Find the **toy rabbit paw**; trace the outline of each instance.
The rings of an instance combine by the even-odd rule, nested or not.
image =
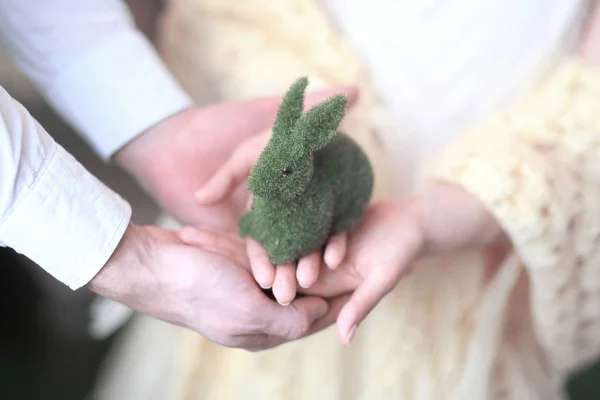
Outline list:
[[[286,93],[278,111],[271,138],[250,173],[248,180],[248,188],[253,197],[251,209],[240,218],[238,231],[242,237],[251,236],[265,248],[271,262],[275,265],[292,263],[315,250],[323,247],[331,235],[348,232],[363,214],[371,198],[374,180],[372,168],[367,156],[356,142],[347,135],[336,130],[344,115],[348,99],[343,95],[336,95],[313,107],[303,116],[304,94],[309,80],[304,77],[297,80]]]

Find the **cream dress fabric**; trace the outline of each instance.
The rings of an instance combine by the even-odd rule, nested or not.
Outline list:
[[[594,158],[600,149],[600,76],[565,58],[573,50],[586,13],[586,1],[532,0],[479,1],[475,0],[406,1],[294,0],[174,0],[164,21],[161,50],[170,66],[199,104],[283,93],[296,77],[309,73],[314,88],[352,82],[360,87],[360,99],[342,126],[362,144],[376,166],[376,199],[404,196],[431,179],[451,180],[478,195],[496,216],[511,238],[515,249],[493,274],[484,267],[480,253],[456,254],[422,261],[362,324],[350,348],[339,345],[335,329],[258,354],[218,347],[194,334],[145,318],[136,319],[107,365],[98,387],[99,398],[164,399],[521,399],[562,399],[565,376],[600,355],[600,253],[600,169]]]

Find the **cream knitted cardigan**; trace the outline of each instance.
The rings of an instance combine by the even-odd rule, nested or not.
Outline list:
[[[376,309],[362,325],[349,349],[340,346],[334,329],[261,353],[221,348],[193,334],[182,332],[181,351],[185,362],[178,399],[416,399],[562,399],[565,376],[600,354],[600,175],[600,137],[600,75],[574,60],[566,62],[540,85],[510,109],[489,118],[460,137],[429,168],[426,180],[446,180],[458,183],[479,197],[497,218],[511,238],[514,250],[493,273],[484,267],[479,253],[456,254],[422,261]],[[179,0],[172,3],[163,27],[162,51],[170,66],[199,103],[282,93],[297,76],[310,73],[320,86],[351,82],[359,85],[361,95],[357,105],[344,122],[344,128],[361,143],[376,163],[376,198],[390,196],[387,172],[395,172],[378,141],[378,132],[392,129],[359,57],[336,31],[316,0],[263,1],[207,0]]]

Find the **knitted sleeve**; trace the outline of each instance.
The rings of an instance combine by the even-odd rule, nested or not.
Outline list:
[[[535,332],[553,367],[564,372],[572,371],[600,355],[600,71],[594,71],[578,60],[567,60],[541,84],[512,107],[471,128],[437,158],[428,174],[428,178],[457,183],[476,196],[486,205],[511,238],[514,248],[528,272],[530,285],[530,304]]]

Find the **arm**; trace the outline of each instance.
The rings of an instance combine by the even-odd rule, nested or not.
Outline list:
[[[131,211],[129,205],[95,178],[49,136],[21,105],[0,88],[0,245],[10,247],[34,261],[54,277],[74,289],[87,285],[90,290],[159,319],[197,331],[205,337],[224,345],[257,350],[275,346],[287,340],[293,340],[324,328],[334,320],[339,307],[332,307],[322,299],[307,297],[296,302],[294,307],[279,307],[262,294],[245,267],[246,260],[241,240],[232,236],[213,234],[189,228],[181,232],[182,237],[191,236],[195,246],[187,246],[176,233],[153,227],[136,226],[130,223]]]
[[[75,289],[85,284],[94,292],[162,320],[192,329],[220,344],[257,350],[266,348],[310,334],[329,325],[335,319],[340,302],[306,297],[295,302],[294,307],[279,307],[268,299],[255,284],[247,269],[244,248],[235,235],[197,231],[192,228],[181,232],[182,237],[192,235],[195,246],[187,246],[177,234],[159,228],[135,226],[129,222],[130,208],[125,202],[99,182],[49,137],[22,107],[1,89],[0,97],[0,242],[29,257],[58,279]],[[164,196],[185,200],[185,191],[189,192],[190,201],[200,173],[207,168],[202,156],[228,151],[242,137],[255,134],[272,123],[279,99],[275,98],[218,106],[205,110],[188,109],[190,101],[177,86],[141,34],[133,28],[123,4],[113,0],[8,0],[0,2],[0,34],[14,60],[31,78],[50,102],[88,139],[102,157],[109,158],[121,147],[129,148],[123,159],[131,159],[132,151],[154,161],[162,175],[152,182]],[[172,132],[178,132],[179,141],[174,146]],[[230,141],[219,147],[224,137]]]
[[[0,36],[10,56],[18,67],[27,74],[48,101],[73,127],[79,131],[103,159],[109,159],[115,152],[141,133],[168,117],[191,106],[191,100],[178,85],[143,34],[136,28],[125,4],[118,0],[56,0],[51,2],[44,0],[8,0],[0,2]]]
[[[272,125],[280,99],[276,97],[198,108],[193,107],[191,101],[177,84],[148,42],[134,26],[124,3],[117,0],[58,0],[50,2],[43,0],[7,0],[0,2],[0,34],[14,60],[34,81],[51,104],[80,132],[104,159],[110,159],[133,176],[163,209],[184,224],[207,225],[223,229],[234,228],[245,203],[243,192],[238,198],[215,207],[201,207],[193,201],[193,194],[222,164],[233,151],[238,143],[267,129]],[[316,96],[322,99],[328,92]]]
[[[586,56],[583,60],[577,59],[567,61],[535,90],[508,110],[474,127],[445,151],[432,170],[431,179],[449,181],[461,186],[481,200],[503,228],[528,272],[530,285],[530,302],[534,327],[539,340],[554,368],[566,373],[596,358],[600,353],[598,301],[600,254],[600,171],[598,160],[600,149],[600,72]]]
[[[130,205],[96,179],[48,135],[44,129],[32,118],[22,105],[15,101],[4,89],[0,88],[0,243],[28,257],[54,277],[71,288],[76,289],[88,283],[107,261],[117,246],[127,227],[131,214]]]
[[[94,0],[90,1],[64,0],[49,2],[41,0],[7,0],[0,3],[0,37],[15,64],[26,73],[46,98],[68,122],[81,132],[98,153],[105,159],[150,126],[188,106],[190,101],[177,85],[142,34],[135,29],[125,5],[118,1]],[[0,184],[0,241],[33,260],[58,280],[75,289],[87,284],[107,261],[124,234],[131,214],[130,206],[90,174],[47,134],[23,107],[2,90],[0,102],[3,132],[0,141],[2,180]]]

